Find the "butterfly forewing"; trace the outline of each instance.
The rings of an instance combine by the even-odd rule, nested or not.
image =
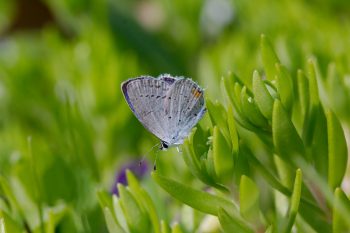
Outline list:
[[[158,78],[154,78],[147,76],[139,77],[141,78],[131,79],[127,81],[122,84],[122,90],[127,101],[131,109],[135,115],[138,119],[144,126],[147,129],[156,136],[163,141],[169,141],[167,129],[167,122],[163,119],[165,119],[164,103],[167,96],[166,94],[170,88],[176,80],[176,78],[172,78],[171,76],[165,75]]]

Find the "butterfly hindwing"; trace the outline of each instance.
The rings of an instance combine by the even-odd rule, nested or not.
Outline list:
[[[171,144],[181,144],[184,138],[188,135],[190,131],[197,123],[202,117],[205,112],[205,106],[203,94],[203,90],[194,82],[190,79],[181,78],[177,80],[171,87],[167,95],[165,106],[165,110],[171,118],[171,120],[168,120],[168,135]]]

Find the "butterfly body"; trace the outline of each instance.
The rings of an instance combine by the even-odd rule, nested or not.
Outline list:
[[[122,83],[122,91],[128,104],[132,111],[145,128],[161,140],[161,148],[165,149],[171,146],[176,146],[182,144],[185,137],[187,137],[191,130],[203,116],[206,111],[204,99],[204,91],[200,86],[190,79],[181,77],[172,77],[171,75],[165,74],[155,78],[148,76],[141,76],[137,78],[130,79]]]

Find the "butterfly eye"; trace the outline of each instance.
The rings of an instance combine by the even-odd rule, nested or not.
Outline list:
[[[168,149],[169,145],[164,141],[162,141],[161,144],[161,149]]]

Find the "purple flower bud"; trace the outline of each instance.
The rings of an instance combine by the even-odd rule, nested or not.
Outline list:
[[[116,195],[119,196],[119,192],[117,188],[117,184],[119,183],[125,185],[127,185],[126,171],[129,170],[138,178],[141,179],[147,172],[149,167],[147,161],[145,161],[145,160],[141,162],[138,160],[137,161],[133,161],[126,164],[122,166],[116,174],[114,183],[113,184],[111,191],[111,193]]]

